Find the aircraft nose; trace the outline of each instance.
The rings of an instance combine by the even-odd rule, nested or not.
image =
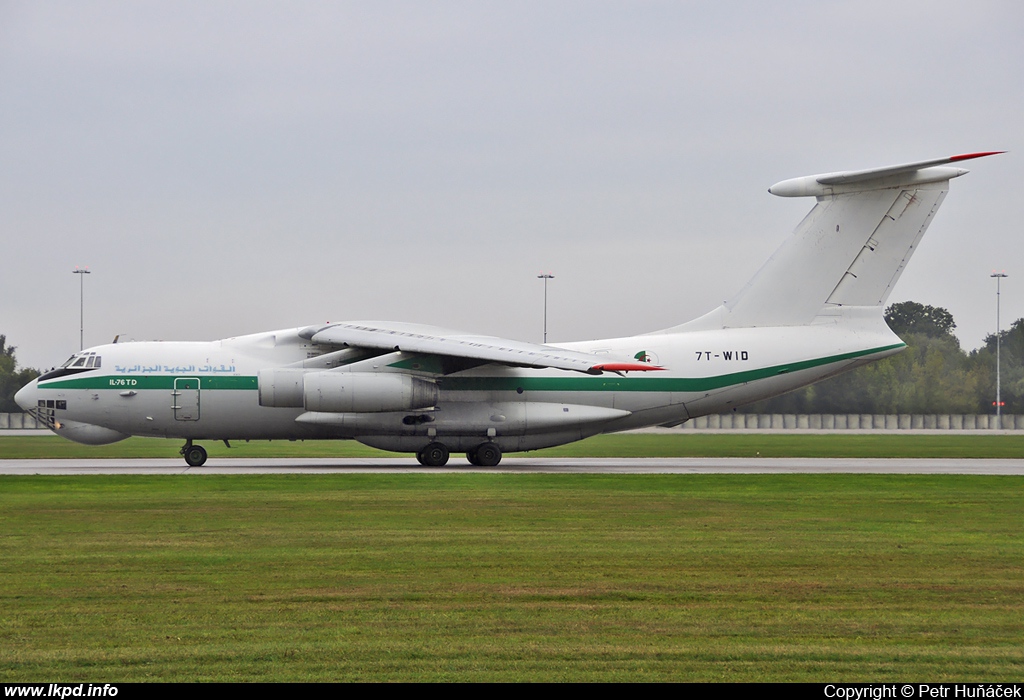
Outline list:
[[[36,408],[37,404],[37,380],[33,380],[16,393],[14,398],[16,403],[25,411]]]

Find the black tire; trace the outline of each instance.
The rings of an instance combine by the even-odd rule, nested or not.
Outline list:
[[[470,464],[474,466],[481,466],[478,460],[477,453],[475,449],[467,451],[466,457]]]
[[[501,451],[497,444],[490,442],[482,444],[475,449],[477,466],[490,467],[495,467],[500,463],[502,456]]]
[[[192,467],[201,467],[206,461],[208,456],[206,451],[202,446],[194,445],[187,448],[183,453],[186,463]]]
[[[443,466],[448,462],[449,456],[449,451],[446,446],[438,442],[432,442],[422,449],[420,453],[423,457],[422,462],[424,466],[433,467],[439,467]]]
[[[423,466],[427,466],[424,455],[422,450],[416,453],[416,458],[419,464]]]

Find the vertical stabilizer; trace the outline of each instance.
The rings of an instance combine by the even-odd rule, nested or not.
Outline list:
[[[736,327],[793,326],[810,324],[820,312],[847,306],[882,308],[948,191],[949,180],[969,172],[947,164],[991,154],[977,153],[870,170],[807,176],[778,183],[768,190],[779,196],[816,196],[816,205],[784,243],[736,296],[705,316],[671,330],[695,330]]]

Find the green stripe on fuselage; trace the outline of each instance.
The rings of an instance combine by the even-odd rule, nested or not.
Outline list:
[[[887,346],[757,369],[701,378],[643,376],[625,378],[607,374],[598,376],[536,377],[446,377],[438,381],[444,390],[465,391],[567,391],[699,392],[713,390],[862,357],[904,347],[904,342]]]
[[[201,390],[254,390],[258,389],[257,376],[156,375],[100,375],[98,376],[79,376],[72,379],[58,379],[38,384],[40,389],[132,390],[173,390],[175,379],[199,378]]]

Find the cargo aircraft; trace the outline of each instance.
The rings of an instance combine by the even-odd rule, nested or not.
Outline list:
[[[826,173],[782,181],[768,190],[779,197],[815,197],[814,208],[753,278],[732,299],[689,323],[634,337],[543,345],[415,324],[366,321],[313,325],[206,342],[127,342],[88,348],[18,391],[16,402],[61,436],[85,444],[107,444],[135,435],[185,440],[180,452],[189,466],[202,466],[208,453],[197,441],[272,439],[352,439],[383,450],[414,453],[421,465],[445,466],[452,451],[463,452],[473,466],[497,466],[505,452],[527,451],[568,443],[598,434],[652,426],[675,426],[697,416],[728,411],[757,400],[778,395],[899,352],[906,346],[884,323],[883,306],[948,191],[949,181],[966,173],[958,163],[999,152],[981,152],[867,170]]]

